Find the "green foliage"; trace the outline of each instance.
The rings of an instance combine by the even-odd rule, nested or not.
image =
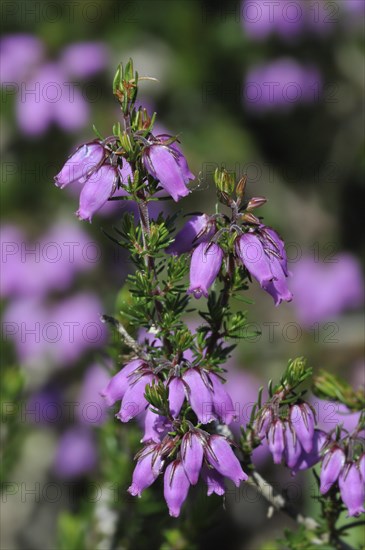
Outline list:
[[[23,393],[25,384],[25,377],[23,372],[13,364],[2,369],[1,377],[2,375],[0,398],[0,403],[2,414],[2,422],[1,451],[0,455],[1,459],[0,480],[1,483],[8,479],[17,460],[22,447],[22,439],[24,435],[25,428],[24,421],[20,419],[21,412],[20,408],[23,404],[24,397]]]
[[[324,370],[321,370],[319,374],[314,377],[312,389],[314,394],[321,398],[341,403],[353,411],[362,411],[365,407],[365,396],[363,390],[360,389],[356,391],[346,382],[338,376],[335,375]]]
[[[87,547],[86,542],[86,536],[87,526],[86,519],[78,515],[74,515],[64,510],[59,517],[58,524],[58,542],[57,546],[58,550],[86,550]]]

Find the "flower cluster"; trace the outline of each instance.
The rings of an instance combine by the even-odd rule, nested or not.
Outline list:
[[[132,484],[128,491],[132,494],[140,496],[142,491],[153,483],[164,468],[164,495],[172,516],[178,516],[182,505],[187,497],[189,486],[197,483],[200,475],[208,486],[208,495],[213,493],[224,494],[224,477],[231,479],[237,486],[247,478],[228,441],[222,436],[209,433],[185,419],[191,408],[200,426],[219,420],[229,423],[233,420],[234,408],[230,395],[225,391],[221,377],[216,373],[192,367],[187,367],[180,376],[170,376],[161,382],[167,390],[168,400],[168,408],[163,416],[157,413],[147,400],[147,386],[156,386],[160,380],[159,375],[145,360],[136,359],[131,361],[111,379],[102,394],[110,406],[121,400],[121,407],[116,416],[123,422],[144,414],[145,433],[142,441],[146,445],[137,455],[137,464],[134,471]]]
[[[305,469],[317,463],[321,457],[320,452],[326,441],[326,434],[321,430],[315,429],[315,417],[310,405],[304,402],[297,404],[291,405],[286,412],[286,419],[279,415],[278,404],[276,401],[274,404],[271,403],[264,407],[257,419],[256,426],[257,434],[260,439],[266,439],[275,464],[279,464],[283,461],[293,472]]]
[[[365,452],[360,455],[357,451],[358,458],[354,459],[354,449],[358,447],[359,438],[348,436],[341,440],[337,437],[335,441],[331,434],[315,428],[315,416],[311,407],[308,403],[300,402],[290,405],[285,413],[279,416],[279,398],[284,396],[279,392],[275,398],[263,407],[258,416],[255,425],[257,437],[262,440],[265,436],[275,464],[280,464],[282,461],[292,470],[293,474],[301,470],[305,470],[321,462],[320,485],[320,492],[325,496],[334,486],[339,489],[342,501],[347,508],[349,516],[357,516],[365,511],[363,506],[365,497]]]
[[[342,445],[338,442],[331,441],[327,446],[326,450],[323,457],[320,476],[320,492],[325,495],[337,482],[340,492],[341,498],[348,510],[348,516],[357,516],[365,512],[364,506],[365,494],[365,452],[356,460],[351,459],[350,445]]]
[[[167,252],[173,254],[178,255],[192,250],[190,272],[190,284],[188,292],[196,298],[203,296],[207,297],[210,289],[220,272],[224,258],[233,255],[237,264],[243,266],[250,275],[257,279],[261,287],[273,297],[277,306],[283,301],[292,301],[292,294],[288,288],[286,280],[289,274],[284,242],[278,234],[271,228],[261,224],[255,216],[243,213],[237,217],[235,211],[231,220],[224,216],[209,216],[205,214],[195,215],[188,221],[176,236],[174,242],[168,247]],[[223,248],[218,241],[233,231],[237,232],[233,247]],[[246,206],[248,212],[253,208],[263,205],[266,199],[257,197],[251,199]],[[231,205],[235,209],[235,203]]]
[[[228,426],[239,416],[223,377],[233,347],[225,343],[231,338],[241,338],[247,324],[244,312],[230,310],[229,299],[247,288],[247,280],[256,279],[263,290],[272,296],[276,305],[293,298],[287,284],[289,273],[284,240],[252,212],[267,201],[262,197],[245,198],[246,177],[236,182],[235,175],[218,169],[214,177],[219,203],[215,214],[193,213],[180,231],[172,238],[174,218],[159,216],[156,221],[150,217],[148,205],[165,192],[176,202],[190,194],[189,181],[194,178],[174,136],[153,134],[155,115],[150,118],[145,109],[135,107],[138,78],[131,60],[126,67],[119,66],[112,87],[123,111],[124,131],[118,122],[111,137],[95,140],[79,147],[56,177],[56,185],[62,188],[76,182],[82,185],[78,218],[89,220],[110,199],[135,201],[139,216],[137,228],[133,214],[123,218],[117,242],[128,250],[136,269],[128,278],[129,301],[122,301],[119,319],[107,316],[102,317],[117,329],[127,347],[133,351],[129,361],[109,381],[101,393],[109,407],[120,404],[116,417],[125,424],[134,418],[145,427],[129,492],[137,497],[160,476],[164,475],[164,494],[171,516],[178,517],[191,485],[196,485],[200,479],[208,485],[208,495],[225,493],[225,477],[237,486],[248,477],[233,449]],[[316,419],[313,409],[303,398],[305,391],[297,392],[298,386],[312,374],[302,357],[290,361],[278,385],[269,384],[269,400],[262,406],[262,387],[247,426],[241,426],[240,450],[243,454],[242,463],[253,469],[253,451],[266,440],[275,464],[285,463],[293,473],[310,468],[322,460],[321,492],[326,494],[338,481],[342,499],[352,516],[362,511],[365,454],[351,434],[341,442],[339,437],[316,428]],[[191,294],[195,298],[207,297],[207,309],[198,313],[205,322],[192,329],[183,317],[192,303]],[[123,324],[126,318],[131,329],[144,334],[144,342],[135,341]],[[348,401],[360,410],[361,397],[345,390]],[[217,278],[221,284],[220,292],[210,291]],[[185,283],[189,263],[185,253],[190,257],[190,276],[189,287]],[[331,380],[330,389],[336,388]]]
[[[77,215],[80,219],[91,221],[94,214],[103,207],[112,196],[122,197],[128,195],[126,187],[133,178],[133,173],[130,163],[124,158],[114,136],[103,141],[97,140],[81,145],[69,158],[55,178],[56,185],[62,189],[70,184],[78,183],[82,185]],[[144,140],[146,144],[142,152],[143,161],[149,174],[158,181],[162,188],[170,194],[176,202],[190,192],[186,185],[194,176],[189,170],[186,160],[176,144],[170,145],[170,140],[159,136],[155,137],[151,135],[150,141]]]

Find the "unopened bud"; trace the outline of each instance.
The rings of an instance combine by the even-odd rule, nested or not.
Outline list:
[[[249,210],[261,207],[262,206],[267,202],[267,199],[264,197],[254,197],[250,199],[247,206],[247,210]]]
[[[215,183],[219,191],[228,196],[232,194],[234,190],[235,184],[235,174],[231,173],[224,169],[222,170],[216,169],[214,177]]]

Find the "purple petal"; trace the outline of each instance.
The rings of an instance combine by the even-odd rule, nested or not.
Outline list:
[[[285,435],[284,433],[285,441],[285,448],[284,455],[286,464],[289,468],[293,468],[297,463],[302,452],[302,448],[296,435],[294,431],[291,427],[289,423],[285,423]]]
[[[180,378],[175,377],[171,379],[168,385],[169,393],[168,398],[170,411],[173,417],[177,417],[179,414],[185,398],[184,384]]]
[[[156,447],[152,445],[147,447],[145,451],[139,459],[133,472],[132,483],[128,490],[129,493],[134,496],[141,496],[142,491],[151,485],[157,478],[161,471],[162,463],[160,456],[154,452]]]
[[[241,481],[245,481],[248,477],[244,472],[239,461],[235,455],[230,445],[223,436],[213,435],[209,438],[208,449],[211,449],[211,452],[207,453],[207,457],[210,464],[222,475],[232,480],[236,486],[240,485]]]
[[[180,166],[177,160],[168,147],[161,145],[151,145],[145,152],[144,160],[147,171],[156,179],[160,182],[161,186],[169,193],[176,202],[181,198],[188,195],[189,191],[185,184],[185,179]]]
[[[181,507],[187,497],[190,485],[189,481],[181,461],[176,460],[167,466],[164,477],[164,496],[169,509],[169,512],[172,517],[178,517],[180,513]]]
[[[270,450],[273,456],[274,464],[280,464],[282,460],[283,454],[285,448],[284,433],[284,429],[283,424],[280,420],[276,420],[271,426],[268,433],[268,442]]]
[[[319,462],[321,458],[321,452],[328,441],[327,434],[321,430],[314,430],[313,442],[313,446],[311,452],[307,453],[303,450],[299,458],[297,464],[293,468],[293,473],[294,475],[297,471],[306,470],[310,468]]]
[[[190,285],[187,293],[193,293],[195,298],[199,298],[203,295],[208,298],[208,291],[214,282],[221,268],[223,257],[223,251],[220,246],[219,246],[214,243],[210,245],[207,243],[202,243],[197,246],[192,255],[190,269]]]
[[[359,470],[364,482],[365,482],[365,453],[363,453],[359,460]]]
[[[85,144],[78,148],[70,157],[55,178],[56,185],[62,189],[73,182],[87,179],[89,172],[97,166],[104,159],[104,148],[98,142],[94,142]]]
[[[189,432],[182,438],[181,450],[182,462],[185,469],[186,474],[191,484],[194,485],[198,482],[200,472],[202,465],[203,457],[204,453],[203,448],[203,444],[201,440],[198,435],[190,432]]]
[[[81,191],[80,198],[79,209],[77,212],[77,216],[81,219],[91,221],[92,217],[107,201],[114,192],[116,183],[116,172],[115,168],[109,165],[103,165],[89,177]]]
[[[157,443],[161,442],[161,441],[168,431],[172,429],[172,425],[166,417],[159,415],[155,413],[148,407],[145,417],[145,430],[143,439],[141,440],[142,442],[153,441]]]
[[[182,229],[176,234],[174,242],[165,250],[169,254],[179,255],[191,251],[192,248],[202,242],[207,242],[213,236],[215,229],[213,225],[209,231],[203,233],[198,239],[196,239],[197,235],[201,234],[204,230],[208,228],[209,216],[204,214],[200,215],[192,216],[188,222],[186,222]]]
[[[257,279],[261,286],[268,283],[274,278],[270,268],[270,262],[261,242],[257,236],[251,233],[246,233],[237,239],[236,244],[236,251],[239,258],[248,271]]]
[[[312,450],[314,430],[315,421],[313,413],[310,407],[304,403],[300,405],[295,405],[290,408],[290,421],[303,448],[308,453]]]
[[[112,378],[104,390],[101,391],[101,394],[105,399],[108,406],[112,406],[118,401],[122,399],[129,386],[130,382],[128,376],[144,363],[142,360],[136,359],[128,363],[115,375]]]
[[[211,392],[204,382],[198,370],[194,369],[189,369],[184,373],[183,378],[188,385],[189,389],[188,395],[188,399],[193,410],[201,423],[205,424],[216,419],[215,415],[213,412],[213,404]]]
[[[220,378],[214,373],[210,373],[209,377],[212,383],[213,389],[212,395],[214,408],[215,412],[222,422],[229,424],[232,422],[235,415],[235,411],[233,403],[231,397],[226,390],[225,386]]]
[[[345,466],[342,470],[339,477],[339,487],[342,500],[348,510],[348,516],[357,516],[365,512],[364,506],[365,494],[365,483],[361,476],[357,466],[354,462],[353,464]]]
[[[342,449],[337,447],[330,450],[325,454],[322,465],[320,476],[320,492],[323,494],[327,493],[331,486],[336,482],[343,467],[345,463],[346,458],[344,453]]]
[[[202,477],[208,487],[207,494],[209,496],[214,493],[220,496],[222,496],[225,492],[224,477],[214,469],[208,467],[204,465],[202,469]]]
[[[151,384],[154,377],[152,374],[145,374],[139,378],[139,380],[129,386],[124,395],[120,410],[116,416],[123,422],[127,422],[144,410],[148,404],[145,398],[145,389],[147,384]]]

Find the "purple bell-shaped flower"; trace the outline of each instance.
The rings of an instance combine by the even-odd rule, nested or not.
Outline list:
[[[309,405],[305,403],[298,405],[293,405],[290,409],[290,419],[291,423],[299,441],[306,452],[308,453],[312,450],[315,421],[314,415]]]
[[[117,374],[112,377],[108,384],[100,393],[105,399],[108,406],[112,406],[118,401],[122,400],[123,397],[129,386],[129,376],[139,368],[144,365],[144,361],[139,359],[135,359],[126,364]]]
[[[177,417],[179,414],[185,398],[185,393],[184,384],[181,378],[173,377],[170,381],[167,386],[169,391],[168,398],[170,411],[173,417]]]
[[[338,481],[342,500],[348,510],[348,516],[357,516],[365,512],[364,506],[365,494],[365,482],[360,473],[359,467],[356,463],[352,463],[345,466],[340,473]]]
[[[83,220],[91,220],[93,216],[108,200],[113,194],[116,188],[117,178],[117,169],[110,165],[104,164],[89,177],[81,190],[79,202],[79,208],[76,213],[79,218]]]
[[[199,298],[203,295],[207,298],[209,289],[211,287],[220,271],[223,259],[223,251],[220,246],[214,243],[202,243],[197,246],[192,255],[190,269],[190,285],[188,291],[189,294],[193,294],[195,298]]]
[[[291,301],[292,295],[287,286],[286,279],[288,275],[286,254],[283,242],[273,229],[263,226],[260,233],[261,239],[256,233],[246,233],[240,236],[236,241],[236,254],[242,263],[253,277],[257,279],[261,287],[274,297],[275,305],[279,305],[283,301]]]
[[[203,379],[199,370],[194,368],[190,368],[183,374],[183,378],[187,385],[188,389],[188,400],[199,421],[204,424],[208,423],[216,419],[216,415],[213,411],[214,407],[213,403],[212,394],[207,384]]]
[[[191,432],[187,432],[183,437],[181,445],[181,452],[182,462],[187,476],[191,485],[195,485],[198,482],[199,476],[202,466],[204,451],[202,438],[197,433]]]
[[[180,513],[181,507],[185,500],[188,494],[190,483],[181,460],[176,460],[167,466],[164,476],[164,496],[169,509],[169,512],[172,517],[178,517]]]
[[[210,218],[205,214],[200,215],[193,215],[185,224],[181,230],[176,234],[174,242],[166,249],[166,252],[170,254],[179,255],[191,251],[193,247],[203,242],[209,241],[215,232],[215,224],[210,222]]]
[[[210,465],[222,475],[222,476],[227,477],[233,481],[236,486],[239,486],[241,482],[247,480],[248,477],[242,469],[241,465],[225,437],[218,435],[212,435],[209,439],[206,448],[206,455]]]
[[[137,464],[133,472],[132,483],[128,490],[129,493],[134,496],[141,496],[142,491],[151,485],[152,485],[160,473],[162,468],[163,463],[158,453],[157,445],[148,445],[143,451],[138,459]]]
[[[268,440],[269,448],[273,456],[274,464],[280,464],[282,460],[285,448],[284,433],[284,426],[281,420],[278,419],[272,423],[267,436]]]
[[[72,183],[77,181],[81,183],[85,182],[89,176],[102,162],[105,157],[105,151],[102,145],[97,141],[81,145],[69,158],[59,173],[54,177],[56,186],[62,189]]]
[[[163,143],[165,142],[157,142],[146,147],[143,152],[143,159],[146,169],[152,177],[158,180],[167,193],[171,195],[176,202],[189,194],[189,189],[185,186],[190,180],[194,179],[194,175],[190,172],[185,158],[179,150],[175,147]]]
[[[336,482],[345,463],[346,458],[344,452],[340,447],[335,446],[328,451],[324,457],[321,470],[320,477],[320,492],[323,494],[327,493],[331,486]]]

